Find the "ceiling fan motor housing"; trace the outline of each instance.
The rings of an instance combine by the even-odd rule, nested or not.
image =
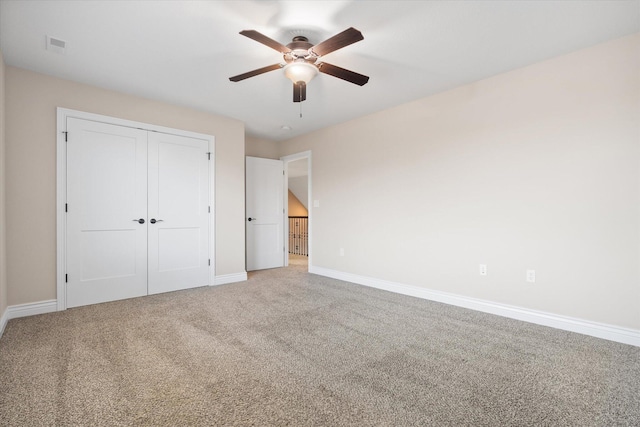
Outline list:
[[[303,60],[308,63],[315,63],[317,59],[317,56],[312,54],[310,49],[314,46],[310,43],[309,43],[307,38],[303,36],[297,36],[293,38],[292,42],[285,46],[290,49],[290,52],[285,53],[283,56],[285,62],[290,63],[295,61],[299,61]]]

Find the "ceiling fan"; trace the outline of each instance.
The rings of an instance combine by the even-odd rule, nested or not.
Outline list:
[[[284,68],[286,77],[294,83],[293,102],[303,102],[306,98],[306,85],[319,72],[330,75],[361,86],[368,82],[369,77],[319,60],[323,56],[337,50],[364,39],[361,32],[352,27],[316,45],[310,44],[306,36],[295,36],[290,44],[284,45],[254,30],[244,30],[239,33],[282,53],[285,63],[278,63],[247,72],[230,78],[233,83],[271,71]]]

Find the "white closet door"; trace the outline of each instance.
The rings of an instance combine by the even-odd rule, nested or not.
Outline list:
[[[149,134],[148,156],[149,182],[148,206],[149,212],[148,236],[149,246],[149,294],[172,291],[208,285],[209,187],[209,161],[207,156],[208,146],[206,141],[174,135],[153,132]]]
[[[247,267],[248,271],[280,267],[284,266],[284,199],[283,195],[284,185],[284,161],[261,158],[246,157],[246,211]]]
[[[147,131],[78,119],[69,118],[67,122],[68,139],[67,146],[67,306],[71,307],[147,295]],[[140,218],[146,222],[139,223]]]

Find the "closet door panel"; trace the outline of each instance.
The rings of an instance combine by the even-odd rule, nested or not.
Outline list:
[[[208,285],[209,187],[209,162],[207,154],[208,146],[206,141],[180,136],[158,133],[150,133],[148,149],[149,189],[148,203],[149,215],[149,294],[165,292]]]
[[[147,226],[136,221],[147,217],[147,131],[86,120],[68,118],[67,123],[67,243],[67,306],[72,307],[139,296],[147,294]]]

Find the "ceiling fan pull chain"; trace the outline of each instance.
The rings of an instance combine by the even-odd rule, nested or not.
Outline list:
[[[303,117],[302,112],[302,102],[300,102],[299,105],[300,110],[300,114],[299,117],[301,118]]]

